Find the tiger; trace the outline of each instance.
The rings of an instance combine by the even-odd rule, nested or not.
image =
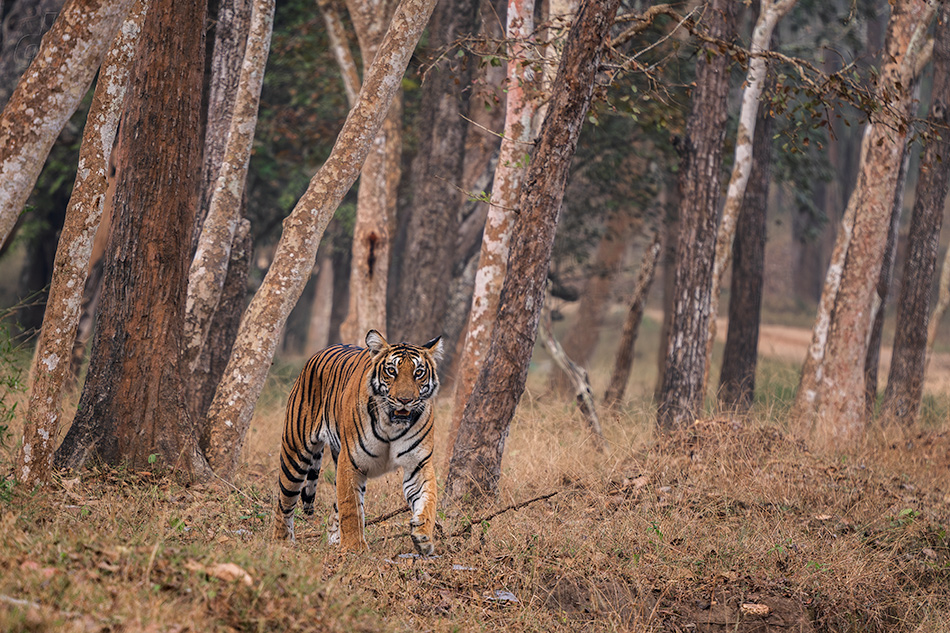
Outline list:
[[[439,388],[437,365],[444,353],[441,335],[420,346],[403,343],[390,345],[377,330],[370,330],[365,337],[366,348],[350,345],[334,345],[312,356],[298,377],[288,397],[280,453],[280,466],[273,537],[294,542],[294,511],[299,495],[304,513],[312,516],[316,486],[325,447],[329,446],[336,469],[336,500],[327,526],[328,540],[345,551],[365,552],[368,548],[364,535],[364,498],[367,479],[403,468],[403,493],[411,511],[410,536],[415,549],[424,557],[434,554],[433,531],[436,517],[437,489],[433,462],[434,428],[432,400]]]

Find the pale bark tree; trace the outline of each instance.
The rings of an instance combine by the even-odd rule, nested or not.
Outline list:
[[[832,262],[821,301],[828,306],[829,319],[820,314],[813,329],[813,341],[825,339],[823,350],[803,372],[801,390],[814,384],[813,392],[797,398],[794,413],[806,428],[814,423],[813,431],[818,442],[846,446],[863,437],[866,423],[864,400],[864,366],[874,309],[874,296],[891,215],[891,208],[908,128],[905,119],[918,57],[926,41],[926,30],[936,10],[936,4],[918,0],[894,2],[888,23],[882,67],[874,94],[882,107],[866,129],[861,150],[861,167],[855,189],[851,196],[845,218],[854,218],[850,232],[843,225],[836,248],[843,243],[842,265]],[[814,373],[806,378],[805,370]]]
[[[206,70],[207,84],[205,88],[207,108],[205,119],[204,149],[198,207],[192,241],[192,254],[197,247],[210,206],[227,149],[229,134],[234,112],[235,100],[238,93],[252,13],[252,0],[221,0],[217,4],[217,14],[208,18],[214,20],[213,42]],[[210,10],[215,3],[209,3]]]
[[[333,281],[334,277],[333,258],[328,249],[324,249],[323,253],[318,254],[316,280],[312,305],[308,326],[305,346],[311,353],[324,348],[329,344],[330,336],[330,325],[333,300]]]
[[[378,136],[374,141],[359,178],[356,219],[353,232],[351,259],[348,314],[340,328],[341,340],[346,343],[360,344],[370,329],[376,329],[386,335],[387,317],[387,295],[392,235],[394,229],[398,189],[401,177],[402,124],[401,89],[397,91]],[[396,7],[395,0],[348,0],[348,9],[359,43],[364,66],[364,73],[375,56]]]
[[[110,158],[126,93],[130,70],[149,0],[138,0],[123,23],[102,65],[84,131],[76,178],[57,248],[57,255],[43,325],[34,355],[28,404],[24,426],[24,438],[17,457],[17,477],[24,483],[44,482],[49,474],[58,433],[64,391],[72,376],[70,363],[71,353],[81,313],[82,299],[93,246],[105,202]]]
[[[229,362],[208,413],[210,431],[209,462],[219,476],[230,477],[235,471],[254,408],[261,391],[277,345],[280,333],[312,270],[319,242],[334,211],[355,180],[388,111],[412,53],[433,9],[435,0],[402,0],[394,15],[387,33],[372,64],[364,77],[359,99],[349,115],[326,162],[314,176],[307,190],[284,222],[284,230],[268,272],[242,319]]]
[[[207,337],[211,322],[222,295],[236,231],[241,220],[242,201],[257,120],[260,95],[273,27],[274,0],[254,0],[248,37],[223,158],[195,254],[189,270],[185,313],[184,356],[188,373],[194,373]]]
[[[201,3],[180,3],[175,0],[154,0],[144,21],[124,109],[111,234],[104,267],[103,291],[88,373],[74,422],[56,455],[60,464],[78,468],[91,454],[106,463],[127,462],[135,467],[147,467],[153,454],[166,466],[197,476],[207,475],[207,465],[199,450],[197,433],[185,405],[181,350],[185,294],[190,243],[198,195],[202,147],[200,135],[201,89],[203,83],[205,6]]]
[[[0,246],[7,240],[37,179],[54,141],[83,98],[100,64],[122,21],[128,12],[133,0],[70,0],[44,38],[37,54],[19,82],[0,116]]]
[[[760,104],[753,140],[755,160],[753,164],[739,214],[732,246],[732,266],[727,335],[723,355],[718,394],[720,405],[728,409],[746,411],[753,403],[758,355],[759,329],[765,265],[766,219],[772,159],[772,119],[768,113],[768,107]]]
[[[624,322],[617,348],[614,365],[604,399],[604,404],[609,407],[616,405],[622,400],[628,383],[634,357],[634,349],[643,315],[647,296],[653,281],[656,267],[662,248],[662,241],[658,231],[644,252],[637,281],[633,291],[631,304]]]
[[[331,51],[339,66],[341,73],[341,77],[349,106],[355,105],[360,89],[360,77],[348,41],[346,30],[340,17],[337,3],[333,0],[317,0],[327,31]],[[370,59],[364,63],[369,63]]]
[[[719,216],[718,210],[720,191],[723,140],[728,112],[726,100],[729,88],[728,57],[715,46],[703,44],[698,57],[695,83],[685,137],[681,142],[682,164],[679,178],[680,206],[673,303],[665,368],[661,390],[657,422],[661,428],[685,427],[692,423],[702,407],[705,394],[704,385],[714,257]],[[709,36],[726,41],[735,35],[737,3],[727,0],[713,0],[705,7]]]
[[[749,64],[740,109],[733,166],[719,225],[716,243],[710,302],[709,330],[707,338],[706,363],[704,386],[708,381],[708,373],[712,349],[715,338],[721,286],[730,263],[735,232],[754,161],[754,141],[759,101],[764,88],[767,74],[767,64],[763,53],[770,51],[772,34],[777,23],[795,4],[797,0],[759,0],[759,14],[752,35]]]
[[[600,64],[604,43],[617,11],[619,0],[584,0],[567,39],[545,119],[518,204],[519,217],[511,237],[508,266],[488,352],[464,412],[455,444],[446,483],[446,500],[452,503],[473,502],[496,494],[505,442],[514,412],[523,391],[544,299],[545,285],[561,203],[576,143],[591,100],[594,80]]]
[[[458,227],[458,210],[462,203],[461,179],[464,162],[465,133],[469,108],[469,89],[474,63],[455,53],[455,41],[476,32],[478,0],[443,0],[436,8],[429,29],[429,48],[441,57],[425,72],[418,124],[419,150],[412,164],[411,183],[412,199],[404,225],[406,238],[400,261],[393,266],[398,272],[398,284],[390,306],[389,328],[392,340],[425,341],[440,333],[447,306],[452,267]]]
[[[942,3],[939,10],[935,32],[932,100],[928,121],[934,134],[926,143],[921,158],[916,197],[907,238],[907,251],[898,301],[893,353],[880,416],[886,422],[913,424],[919,415],[926,365],[928,321],[944,207],[950,180],[950,71],[950,4]]]
[[[489,347],[493,325],[507,268],[509,241],[527,164],[525,157],[529,154],[534,133],[532,122],[537,105],[535,92],[538,82],[530,63],[531,47],[534,29],[534,0],[510,0],[506,19],[508,43],[506,122],[492,189],[492,196],[485,225],[465,339],[456,374],[453,416],[447,446],[453,447],[464,409]]]
[[[13,0],[4,3],[2,21],[0,25],[0,110],[5,106],[18,81],[38,51],[42,38],[54,22],[63,5],[63,0]]]

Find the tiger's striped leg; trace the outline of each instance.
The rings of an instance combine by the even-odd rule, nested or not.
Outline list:
[[[314,514],[314,502],[319,473],[321,468],[324,444],[320,443],[314,450],[310,467],[307,473],[305,485],[301,493],[302,507],[303,512],[308,516]]]
[[[302,451],[289,448],[286,440],[282,443],[280,457],[280,469],[278,485],[278,497],[275,509],[275,518],[273,535],[275,539],[289,539],[291,543],[295,541],[294,528],[294,510],[302,489],[307,481],[307,476],[315,457],[307,448]],[[322,453],[322,443],[317,452]]]
[[[410,534],[413,544],[420,554],[427,556],[434,554],[433,534],[435,522],[437,502],[437,489],[434,468],[431,463],[431,453],[413,468],[405,468],[403,487],[404,494],[412,513],[410,521]]]
[[[338,464],[336,479],[340,542],[341,548],[345,551],[366,551],[368,547],[363,533],[364,523],[363,503],[365,490],[366,476],[354,467],[351,460],[346,458],[341,454]]]

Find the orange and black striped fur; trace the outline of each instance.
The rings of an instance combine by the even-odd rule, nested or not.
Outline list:
[[[312,514],[316,486],[325,447],[329,447],[336,466],[337,499],[328,526],[329,540],[347,550],[365,550],[363,501],[367,479],[403,468],[403,492],[411,510],[410,533],[415,548],[425,556],[434,552],[433,533],[436,511],[436,483],[432,456],[434,443],[432,399],[439,387],[436,365],[442,354],[441,336],[421,346],[402,343],[390,345],[376,329],[366,334],[366,349],[342,344],[330,347],[312,356],[296,381],[289,396],[281,447],[278,499],[275,511],[274,538],[294,540],[293,515],[298,496],[302,496],[304,513]]]

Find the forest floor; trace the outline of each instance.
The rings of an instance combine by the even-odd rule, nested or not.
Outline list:
[[[545,394],[543,360],[535,367],[507,443],[499,500],[490,507],[441,514],[436,558],[412,557],[405,513],[367,527],[368,555],[344,555],[326,543],[323,524],[334,494],[327,477],[319,484],[314,518],[298,517],[296,547],[270,540],[282,405],[297,366],[277,367],[260,404],[236,481],[190,486],[157,472],[99,468],[64,474],[40,491],[9,485],[0,490],[0,631],[708,631],[948,631],[950,619],[950,430],[944,393],[930,396],[921,425],[910,433],[873,431],[865,445],[843,455],[814,452],[789,434],[783,419],[800,360],[767,350],[800,332],[763,334],[762,393],[751,416],[711,415],[690,432],[660,437],[653,432],[648,377],[622,409],[602,414],[609,450],[597,453],[572,405]],[[369,520],[404,507],[397,475],[371,481],[366,495]],[[443,449],[449,397],[440,403],[439,449]]]

